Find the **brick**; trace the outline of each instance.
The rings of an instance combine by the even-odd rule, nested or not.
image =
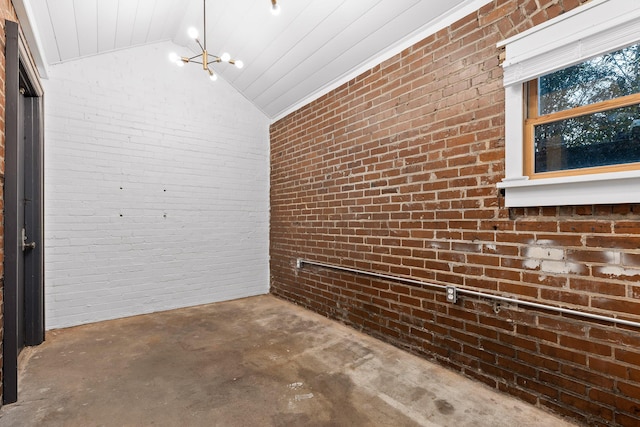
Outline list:
[[[584,411],[595,415],[601,418],[609,421],[613,420],[613,410],[588,399],[584,399],[580,397],[571,394],[565,393],[561,393],[560,399],[563,403],[568,404]]]
[[[617,361],[626,363],[640,367],[640,351],[633,351],[621,349],[616,349],[615,353],[615,357]]]
[[[540,371],[538,375],[540,380],[541,381],[550,385],[558,389],[567,390],[580,395],[585,395],[587,389],[586,385],[555,373]]]
[[[605,266],[594,266],[592,269],[594,276],[600,278],[612,279],[637,282],[640,281],[640,268],[630,268],[621,266],[613,265],[609,265]]]
[[[568,278],[564,276],[556,276],[537,270],[534,272],[523,272],[522,282],[527,285],[532,284],[536,285],[536,287],[547,286],[557,288],[565,288],[568,282]]]
[[[548,232],[555,232],[558,227],[557,223],[552,221],[541,221],[522,221],[516,223],[516,230],[519,231]]]
[[[560,224],[559,230],[562,232],[573,233],[612,233],[612,221],[565,221]]]
[[[496,329],[485,327],[471,323],[467,323],[465,326],[465,330],[470,333],[481,336],[496,340],[498,336]]]
[[[513,383],[516,377],[514,373],[506,369],[504,369],[497,364],[493,363],[488,363],[480,362],[479,367],[483,373],[490,375],[495,378],[500,378],[509,383]]]
[[[640,385],[636,385],[624,382],[618,381],[616,385],[617,389],[624,395],[628,397],[633,398],[637,400],[640,396]]]
[[[633,417],[626,414],[620,413],[616,413],[615,416],[615,422],[621,426],[624,427],[635,427],[639,425],[640,425],[640,416],[636,417]]]
[[[549,397],[553,399],[557,399],[559,394],[559,390],[554,386],[550,386],[541,382],[531,380],[523,378],[518,378],[518,385],[519,385],[533,391],[539,395],[543,395]]]
[[[594,326],[589,329],[589,337],[594,340],[597,340],[601,342],[607,342],[620,345],[628,346],[636,348],[640,348],[640,335],[639,335],[632,331],[616,330],[609,327],[604,327],[600,328]]]
[[[561,302],[570,304],[574,305],[589,306],[589,297],[590,296],[574,292],[559,291],[555,289],[550,290],[548,289],[540,289],[540,296],[542,299],[549,300],[555,302]]]
[[[492,353],[483,349],[479,348],[475,345],[471,346],[472,345],[463,345],[463,353],[475,359],[480,360],[491,363],[495,363],[496,359],[496,355]]]
[[[640,254],[628,253],[622,253],[621,256],[621,263],[626,266],[633,267],[640,267]]]
[[[589,247],[613,249],[636,249],[640,248],[640,236],[587,236],[586,241],[586,245]]]
[[[628,375],[627,372],[627,367],[619,363],[604,359],[589,356],[589,366],[593,371],[601,373],[607,375],[620,378],[622,379],[626,379]]]
[[[538,287],[511,283],[499,283],[499,290],[506,293],[515,295],[524,296],[528,296],[533,298],[537,298],[539,293]]]
[[[544,344],[540,344],[540,352],[555,359],[559,359],[581,365],[586,365],[587,359],[585,353],[573,351],[562,348],[551,346]]]
[[[561,373],[566,376],[584,382],[589,385],[611,390],[614,384],[614,380],[607,375],[603,375],[584,369],[569,365],[561,365]]]
[[[501,390],[589,425],[629,424],[636,418],[634,400],[621,389],[633,394],[640,379],[636,358],[637,331],[596,321],[504,304],[496,314],[492,303],[465,295],[457,305],[446,304],[442,290],[417,286],[367,285],[357,275],[296,271],[294,261],[299,254],[337,264],[406,275],[434,284],[463,286],[552,305],[581,306],[587,311],[634,319],[640,312],[640,270],[638,221],[640,205],[553,206],[506,209],[495,185],[504,178],[504,89],[495,43],[581,5],[584,0],[499,0],[489,4],[290,115],[271,125],[271,235],[270,246],[272,291],[399,346],[404,347]],[[335,308],[338,300],[341,306],[357,305],[345,321]]]
[[[215,106],[202,99],[187,103],[170,103],[167,99],[179,100],[184,93],[199,93],[206,88],[199,80],[177,78],[174,71],[160,67],[151,78],[139,67],[171,44],[122,50],[82,60],[51,66],[49,79],[43,82],[46,94],[45,127],[48,160],[45,175],[48,232],[46,236],[47,256],[47,292],[56,303],[46,314],[48,329],[264,293],[268,292],[268,259],[265,255],[269,243],[269,147],[255,142],[264,139],[269,120],[223,82],[219,88],[231,97]],[[284,230],[275,227],[272,233],[300,233],[302,228]],[[116,73],[113,67],[116,63],[127,64]],[[233,163],[233,173],[224,163],[228,161]],[[215,235],[215,242],[205,237]],[[61,185],[48,185],[55,180]],[[235,142],[229,145],[230,134]]]
[[[524,324],[517,324],[517,333],[519,334],[546,341],[550,343],[558,343],[558,333],[543,328],[535,327]]]
[[[500,342],[510,346],[531,351],[537,351],[537,342],[532,340],[525,339],[519,336],[515,336],[510,334],[500,334]]]
[[[570,249],[566,251],[566,260],[573,262],[603,263],[605,264],[614,262],[617,255],[609,251],[591,250]]]
[[[617,299],[601,297],[592,297],[591,302],[591,306],[595,308],[602,309],[606,310],[610,312],[625,313],[636,315],[640,312],[640,302],[636,302],[624,299]]]
[[[579,291],[602,294],[612,296],[619,296],[623,297],[626,296],[626,285],[619,283],[614,283],[607,281],[602,281],[595,279],[569,278],[569,284],[570,288]]]
[[[614,226],[614,232],[617,234],[640,234],[640,221],[617,221]]]

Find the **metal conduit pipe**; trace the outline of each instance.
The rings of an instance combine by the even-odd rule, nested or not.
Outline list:
[[[405,277],[386,274],[369,271],[332,264],[324,263],[298,258],[296,262],[296,267],[301,268],[305,265],[315,266],[335,270],[347,272],[404,283],[418,285],[438,289],[446,290],[454,288],[458,295],[466,295],[484,298],[540,309],[577,316],[594,320],[604,321],[633,327],[640,328],[640,322],[632,321],[570,309],[527,301],[509,297],[505,297],[497,295],[465,289],[457,286],[448,286],[431,283]]]

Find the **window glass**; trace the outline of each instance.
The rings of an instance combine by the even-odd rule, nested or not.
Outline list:
[[[634,105],[556,121],[534,126],[535,173],[632,163],[640,162],[640,105]]]
[[[640,132],[640,43],[611,52],[538,78],[529,84],[528,113],[526,137],[530,142],[528,158],[532,167],[527,171],[531,174],[570,171],[577,169],[631,164],[640,162],[640,142],[638,136]]]
[[[597,57],[576,65],[546,75],[538,79],[539,104],[539,116],[622,97],[640,92],[640,74],[639,70],[640,58],[640,43]]]

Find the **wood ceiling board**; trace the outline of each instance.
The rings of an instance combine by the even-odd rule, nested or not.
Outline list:
[[[132,38],[134,25],[136,20],[137,8],[139,0],[121,0],[118,2],[117,15],[117,19],[115,39],[115,48],[119,49],[132,46]]]
[[[254,101],[265,108],[273,101],[277,102],[283,97],[289,99],[291,93],[304,92],[318,83],[312,83],[311,76],[319,77],[324,81],[332,81],[339,77],[347,71],[355,68],[362,62],[362,58],[368,58],[387,48],[395,41],[390,37],[382,43],[378,40],[372,40],[372,34],[386,34],[381,29],[388,25],[392,27],[395,19],[415,6],[416,0],[410,1],[398,1],[392,9],[381,2],[375,7],[369,9],[349,24],[342,27],[342,31],[322,45],[314,48],[315,55],[306,58],[298,64],[294,64],[283,62],[273,65],[280,68],[277,72],[279,79],[268,84],[263,92],[255,95],[248,89],[246,95],[251,96]],[[298,53],[292,52],[293,57],[301,57]]]
[[[182,12],[176,26],[171,38],[174,43],[183,46],[187,46],[191,41],[187,34],[188,27],[195,26],[199,29],[202,25],[202,6],[201,1],[191,0],[185,2],[181,2],[182,8]]]
[[[294,22],[288,29],[286,37],[281,38],[273,54],[266,58],[266,62],[255,67],[261,71],[260,75],[253,79],[254,81],[243,89],[245,96],[253,100],[263,93],[265,89],[282,79],[283,75],[291,70],[314,53],[322,44],[324,31],[331,26],[331,22],[340,18],[337,12],[344,1],[338,2],[324,2],[314,1],[306,8],[300,16],[299,20]]]
[[[232,53],[234,43],[239,46],[243,44],[255,29],[246,27],[247,17],[252,16],[252,0],[237,1],[237,0],[232,2],[223,2],[226,7],[218,13],[211,11],[207,7],[207,25],[209,49],[211,49],[212,53],[227,51]],[[243,28],[238,35],[238,28]]]
[[[286,30],[292,23],[297,21],[298,15],[308,6],[308,2],[296,2],[292,5],[299,6],[292,10],[287,8],[287,13],[283,13],[278,16],[273,16],[268,8],[266,12],[253,14],[252,20],[246,23],[245,27],[255,29],[249,41],[242,44],[237,53],[238,58],[245,60],[245,58],[251,58],[250,64],[245,61],[245,67],[242,73],[230,80],[237,89],[244,89],[260,76],[253,70],[267,67],[272,60],[270,56],[270,51],[273,51],[272,47],[287,39]],[[244,77],[242,77],[245,72],[248,74]]]
[[[260,7],[267,3],[262,0],[254,0],[250,3],[246,2],[247,7],[237,13],[244,18],[235,22],[233,31],[221,37],[217,34],[221,31],[215,31],[215,34],[210,34],[211,40],[216,43],[220,41],[219,50],[229,52],[233,58],[239,59],[246,63],[245,58],[254,58],[260,54],[272,41],[277,35],[279,30],[276,26],[272,25],[274,20],[269,7]],[[230,81],[236,80],[239,74],[237,72]],[[242,69],[243,72],[251,67]]]
[[[77,29],[77,36],[79,48],[79,55],[84,56],[96,54],[98,52],[97,19],[97,0],[74,0],[75,17],[75,21]]]
[[[117,23],[118,7],[117,9],[118,0],[102,0],[97,3],[98,9],[98,20],[97,24],[98,36],[98,52],[107,52],[115,49],[115,44]]]
[[[408,9],[396,18],[406,25],[395,25],[392,19],[368,36],[365,42],[371,45],[367,49],[355,44],[342,54],[333,58],[322,67],[312,72],[304,71],[307,80],[295,82],[288,80],[289,85],[274,85],[274,90],[281,90],[269,100],[257,98],[253,100],[269,117],[275,117],[294,105],[298,104],[308,98],[310,94],[329,85],[328,76],[332,76],[334,81],[340,80],[359,68],[360,64],[368,62],[371,58],[376,56],[376,52],[371,50],[371,46],[381,46],[381,52],[397,44],[398,40],[411,37],[437,21],[455,7],[449,4],[443,8],[426,8],[425,2],[419,2],[414,8]],[[352,65],[345,73],[345,65]],[[465,3],[464,1],[458,1],[457,5]],[[412,24],[406,27],[407,23]]]
[[[139,0],[137,8],[131,41],[131,44],[135,46],[150,42],[158,41],[160,39],[149,39],[149,32],[156,7],[158,6],[159,0]]]
[[[156,12],[163,11],[163,13],[154,13],[154,18],[152,22],[150,33],[154,31],[154,35],[149,36],[150,40],[173,40],[178,32],[179,26],[188,8],[191,1],[159,0],[160,8],[156,7]],[[155,31],[159,31],[159,35],[155,35]]]
[[[78,37],[75,19],[69,17],[74,17],[75,15],[73,0],[48,0],[48,8],[52,23],[58,51],[60,56],[60,61],[70,60],[79,57]]]
[[[167,29],[166,22],[172,18],[174,13],[170,2],[166,0],[157,0],[152,14],[147,33],[147,40],[151,42],[152,41],[167,40],[172,38],[176,29],[177,29],[175,25],[170,31]]]
[[[34,0],[31,4],[35,22],[30,23],[32,26],[36,26],[39,32],[43,50],[45,51],[47,61],[51,64],[60,62],[61,61],[59,52],[51,19],[48,8],[48,4],[46,0]]]
[[[272,17],[271,22],[267,21],[261,28],[260,34],[255,36],[256,43],[244,43],[251,48],[243,53],[243,58],[251,58],[250,62],[245,61],[246,71],[233,81],[234,86],[243,92],[250,86],[262,78],[263,73],[285,52],[297,43],[302,34],[308,29],[309,24],[303,21],[304,17],[317,17],[317,12],[306,10],[311,7],[312,2],[295,2],[296,9],[287,9],[287,13],[282,12],[279,16]],[[264,32],[264,28],[268,28],[268,32]],[[326,6],[331,2],[325,2]]]
[[[207,0],[208,51],[217,55],[227,51],[246,64],[241,70],[226,64],[216,64],[215,71],[270,117],[302,104],[398,52],[398,46],[409,47],[426,28],[441,28],[437,16],[444,14],[459,19],[490,0],[451,0],[447,1],[423,0],[278,0],[283,12],[278,16],[271,16],[269,0]],[[170,40],[185,48],[175,48],[176,53],[185,56],[199,53],[197,45],[186,36],[187,27],[194,25],[202,32],[203,0],[12,0],[33,5],[36,26],[41,35],[43,49],[50,64],[142,44]]]

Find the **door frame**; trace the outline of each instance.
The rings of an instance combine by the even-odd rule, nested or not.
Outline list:
[[[18,387],[18,354],[23,345],[36,345],[44,341],[44,215],[44,185],[43,90],[34,64],[25,40],[16,22],[5,20],[6,43],[5,56],[5,159],[4,182],[4,265],[3,298],[4,307],[2,370],[3,403],[12,403],[17,401]],[[18,308],[18,281],[21,273],[19,269],[23,263],[19,261],[23,255],[22,220],[18,218],[19,206],[26,200],[19,200],[18,191],[19,173],[24,173],[24,166],[33,170],[31,197],[35,214],[33,230],[29,232],[29,240],[37,242],[35,248],[30,251],[30,263],[37,271],[33,279],[36,285],[24,290],[25,300],[24,311]],[[31,137],[33,154],[24,161],[24,165],[19,164],[18,142],[20,121],[19,103],[21,81],[26,86],[29,114],[24,123],[26,133]],[[25,332],[24,343],[18,342],[18,329],[20,321],[24,321]],[[24,319],[17,319],[20,312],[24,312]]]

